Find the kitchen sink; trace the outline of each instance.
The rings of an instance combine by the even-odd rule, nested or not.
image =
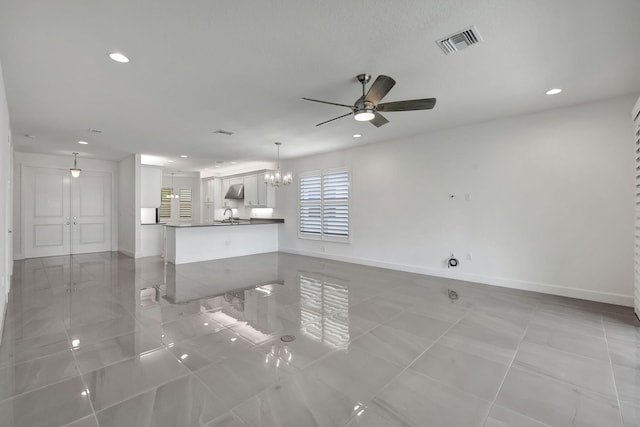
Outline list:
[[[235,225],[240,224],[249,224],[251,220],[247,219],[240,219],[234,218],[232,223],[230,219],[220,220],[216,220],[215,223],[223,224],[227,224],[231,225],[231,224]]]

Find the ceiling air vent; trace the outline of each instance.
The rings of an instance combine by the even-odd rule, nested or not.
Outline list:
[[[221,129],[219,129],[213,132],[215,134],[220,134],[230,136],[234,134],[234,132]]]
[[[472,26],[435,42],[441,47],[445,54],[449,54],[457,52],[482,41],[482,38],[475,26]]]

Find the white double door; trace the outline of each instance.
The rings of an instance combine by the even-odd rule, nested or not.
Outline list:
[[[28,258],[108,251],[112,250],[111,212],[112,194],[112,178],[110,172],[100,172],[82,171],[81,176],[77,178],[71,178],[69,170],[28,166],[24,165],[22,172],[22,227],[24,256]]]

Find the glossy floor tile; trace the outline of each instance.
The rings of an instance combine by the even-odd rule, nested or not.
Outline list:
[[[154,257],[135,260],[114,252],[23,260],[16,262],[0,350],[0,427],[89,427],[178,426],[209,427],[335,427],[453,426],[457,427],[638,426],[640,417],[640,323],[628,308],[281,253],[273,253],[176,266]],[[458,292],[459,299],[449,299],[449,288]]]

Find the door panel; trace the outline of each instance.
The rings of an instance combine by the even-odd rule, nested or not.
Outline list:
[[[68,233],[68,228],[66,231],[67,226],[63,224],[35,224],[33,228],[34,230],[34,246],[39,247],[53,246],[57,247],[65,244],[64,237],[65,233]]]
[[[107,240],[107,236],[105,234],[105,228],[103,223],[82,223],[78,224],[79,234],[79,242],[83,245],[99,243],[103,243]]]
[[[70,179],[68,170],[24,166],[22,173],[22,200],[24,246],[25,258],[70,254]]]
[[[97,172],[83,171],[79,178],[70,178],[69,170],[24,166],[22,173],[22,192],[24,251],[27,258],[107,251],[111,251],[111,174],[107,172]]]
[[[111,251],[111,174],[107,172],[83,172],[79,178],[72,181],[72,205],[73,209],[72,249],[73,253],[81,253]]]

